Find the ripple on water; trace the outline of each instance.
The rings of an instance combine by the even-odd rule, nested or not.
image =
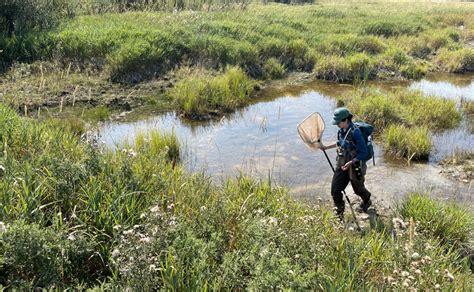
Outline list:
[[[337,128],[329,123],[336,104],[334,97],[353,88],[332,83],[314,82],[306,86],[273,92],[259,101],[220,120],[203,123],[185,123],[173,113],[167,113],[135,122],[107,122],[98,130],[106,144],[119,147],[127,140],[132,141],[137,132],[155,129],[166,131],[174,130],[186,150],[185,164],[190,171],[204,170],[218,179],[222,176],[234,176],[240,172],[249,173],[265,178],[271,173],[273,181],[289,186],[297,197],[306,198],[314,198],[320,195],[328,196],[332,174],[331,169],[324,155],[318,151],[310,151],[301,141],[296,130],[297,124],[314,111],[320,112],[327,124],[323,137],[323,142],[328,143],[335,141]],[[401,197],[409,190],[434,188],[448,198],[461,201],[474,199],[460,195],[466,192],[464,187],[442,178],[435,164],[423,164],[408,168],[385,160],[382,149],[375,144],[376,166],[369,165],[367,185],[378,198],[384,197],[387,202]],[[462,75],[462,81],[456,82],[456,76],[446,74],[444,78],[434,75],[426,79],[405,85],[412,89],[417,89],[426,93],[454,99],[466,98],[470,100],[474,100],[474,75],[467,75],[470,82],[466,82],[466,75]],[[473,136],[470,132],[467,124],[463,123],[459,128],[434,134],[433,138],[435,150],[429,161],[437,162],[455,149],[472,151]],[[328,154],[331,160],[335,160],[335,150],[329,150]]]

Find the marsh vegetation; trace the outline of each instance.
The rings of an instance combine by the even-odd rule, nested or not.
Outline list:
[[[294,289],[347,290],[422,289],[463,290],[474,286],[469,256],[473,251],[472,241],[474,221],[473,211],[429,198],[429,194],[409,193],[396,210],[377,219],[360,234],[340,224],[325,204],[306,204],[293,199],[286,188],[274,185],[274,181],[241,175],[216,183],[204,172],[189,173],[182,163],[183,150],[175,132],[143,132],[114,151],[102,146],[99,138],[88,132],[88,122],[95,123],[108,120],[115,110],[128,111],[146,103],[158,110],[175,110],[188,119],[203,119],[227,113],[250,102],[261,85],[296,72],[304,72],[313,79],[362,84],[368,80],[416,79],[431,71],[465,72],[473,70],[473,49],[466,46],[474,37],[474,7],[465,5],[412,4],[409,11],[403,3],[342,5],[333,3],[303,6],[250,4],[246,1],[28,1],[27,5],[14,1],[0,1],[0,62],[3,70],[0,86],[0,288],[25,290],[40,289],[205,289]],[[412,91],[385,91],[365,87],[340,98],[361,118],[374,124],[388,151],[406,159],[426,159],[431,147],[429,130],[440,131],[457,127],[462,119],[460,110],[454,102]],[[461,111],[472,119],[472,102],[464,102]]]

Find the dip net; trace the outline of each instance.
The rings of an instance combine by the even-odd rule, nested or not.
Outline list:
[[[323,133],[325,128],[325,124],[324,121],[319,113],[315,112],[307,117],[298,125],[297,129],[299,134],[301,138],[308,147],[314,150],[319,148],[323,145],[321,139]]]

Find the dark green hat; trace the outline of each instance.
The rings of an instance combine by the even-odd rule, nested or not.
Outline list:
[[[343,120],[347,118],[351,115],[350,111],[345,107],[339,107],[341,108],[337,108],[334,112],[334,114],[332,122],[333,125],[336,125]]]

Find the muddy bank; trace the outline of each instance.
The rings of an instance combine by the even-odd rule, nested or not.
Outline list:
[[[176,83],[174,73],[170,72],[162,77],[146,82],[132,85],[112,83],[105,73],[90,69],[74,68],[72,64],[66,69],[55,63],[36,63],[34,64],[19,64],[0,77],[0,101],[10,105],[21,114],[36,112],[40,108],[64,108],[80,106],[87,107],[105,106],[118,112],[127,111],[138,108],[144,105],[156,105],[163,110],[171,109],[171,102],[165,97],[165,92]]]
[[[441,168],[440,172],[442,175],[450,179],[461,182],[468,185],[470,189],[474,179],[474,152],[467,152],[443,159],[440,163]]]
[[[164,75],[150,80],[135,84],[121,84],[112,82],[105,71],[92,67],[83,67],[70,63],[67,67],[51,62],[39,62],[32,64],[16,64],[6,73],[0,76],[0,101],[10,105],[21,114],[34,114],[39,108],[60,109],[79,107],[93,108],[99,106],[105,106],[115,113],[111,118],[116,119],[127,119],[129,112],[142,112],[142,116],[168,110],[176,110],[173,102],[166,94],[180,79],[185,78],[179,71],[169,71]],[[252,104],[266,100],[279,93],[283,94],[287,93],[294,94],[317,83],[322,93],[332,96],[340,95],[355,85],[330,81],[318,81],[315,73],[301,72],[290,72],[283,79],[259,81],[255,93],[247,103]],[[410,82],[407,80],[396,78],[389,81],[368,81],[367,84],[375,84],[383,86],[403,86]],[[195,120],[207,120],[218,119],[230,113],[214,111],[207,115],[191,118]],[[54,115],[56,111],[52,110],[48,112]],[[213,72],[217,75],[217,71]]]

